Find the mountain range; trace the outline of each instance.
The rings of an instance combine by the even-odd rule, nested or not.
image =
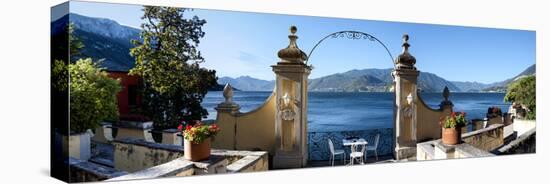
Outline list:
[[[136,39],[140,39],[139,34],[141,30],[132,27],[121,25],[115,21],[109,19],[88,17],[77,14],[71,13],[58,19],[51,23],[52,35],[57,34],[66,27],[69,21],[73,23],[74,27],[73,35],[81,40],[84,45],[80,55],[70,60],[90,57],[97,61],[101,60],[100,65],[110,71],[127,71],[134,67],[135,63],[134,59],[130,54],[130,50],[133,46],[131,40]]]
[[[110,71],[128,71],[135,66],[134,58],[129,53],[132,47],[131,40],[140,39],[139,35],[140,30],[132,27],[121,25],[115,21],[109,19],[88,17],[77,14],[71,13],[51,23],[52,35],[57,34],[70,21],[74,24],[75,28],[74,35],[80,39],[85,46],[78,57],[90,57],[96,60],[101,60],[100,65]],[[354,91],[367,92],[377,92],[390,91],[393,79],[391,75],[392,69],[356,69],[345,72],[333,74],[318,78],[310,79],[308,89],[311,91],[343,91],[350,92]],[[533,64],[515,77],[498,82],[487,84],[476,82],[449,81],[432,73],[426,72],[421,72],[418,79],[418,87],[421,91],[430,92],[441,92],[446,85],[451,91],[458,92],[503,92],[506,88],[507,84],[525,75],[534,75],[536,70],[535,64]],[[274,81],[257,79],[249,76],[241,76],[236,78],[228,77],[221,77],[217,80],[220,85],[216,87],[221,89],[224,84],[229,83],[237,89],[244,91],[271,91],[275,85]]]
[[[308,90],[313,91],[359,92],[383,92],[392,91],[391,86],[393,79],[391,76],[392,69],[365,69],[361,70],[351,70],[346,72],[334,74],[318,78],[308,80]],[[448,81],[432,73],[426,72],[420,72],[418,79],[418,87],[421,91],[428,92],[441,92],[447,86],[451,92],[504,92],[508,84],[522,77],[530,75],[535,75],[536,64],[533,64],[515,77],[498,82],[487,84],[476,82]],[[272,91],[276,81],[270,80],[266,80],[256,79],[249,76],[242,76],[237,78],[225,77],[219,78],[218,83],[223,84],[229,83],[234,87],[244,91]]]

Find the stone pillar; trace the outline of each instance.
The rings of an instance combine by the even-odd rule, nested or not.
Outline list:
[[[272,66],[272,68],[276,75],[276,106],[275,135],[275,154],[273,160],[274,168],[298,168],[306,166],[308,157],[307,136],[307,83],[311,68],[303,62],[307,59],[307,55],[299,49],[296,43],[298,36],[295,35],[297,28],[293,25],[290,29],[291,33],[288,37],[290,41],[288,46],[278,52],[278,56],[281,60],[277,64]]]
[[[240,106],[233,101],[233,90],[232,86],[228,83],[224,88],[223,94],[225,101],[221,103],[215,108],[217,111],[217,115],[216,120],[221,131],[217,134],[216,138],[212,143],[212,148],[225,149],[230,149],[235,150],[237,149],[236,130],[236,119],[235,115],[240,112]]]
[[[414,65],[416,63],[416,59],[409,53],[408,35],[403,35],[403,51],[398,57],[395,62],[396,66],[392,74],[394,76],[395,88],[395,115],[394,119],[395,143],[395,150],[394,155],[397,160],[405,159],[416,156],[416,141],[417,112],[416,103],[418,102],[417,91],[417,79],[419,72]]]

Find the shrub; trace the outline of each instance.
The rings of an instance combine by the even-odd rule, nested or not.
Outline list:
[[[94,64],[90,58],[77,60],[74,64],[69,64],[68,68],[70,79],[69,85],[70,91],[70,127],[71,133],[80,133],[84,132],[88,129],[93,129],[98,126],[101,121],[107,119],[117,119],[118,114],[116,94],[121,90],[121,88],[118,80],[110,78],[106,72],[101,70],[95,62]]]
[[[527,108],[527,114],[526,119],[536,119],[536,78],[533,74],[533,76],[524,77],[513,82],[508,85],[507,92],[504,98],[505,102],[514,102],[522,105]]]

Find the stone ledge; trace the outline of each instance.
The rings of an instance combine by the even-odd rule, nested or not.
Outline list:
[[[115,123],[114,124],[113,122],[111,126],[114,128],[121,128],[136,129],[145,130],[149,130],[153,128],[153,122],[151,121],[146,122],[130,121],[120,121]]]
[[[532,128],[532,129],[526,132],[520,136],[516,139],[512,141],[508,144],[503,146],[494,152],[497,154],[508,154],[506,153],[513,151],[511,150],[517,149],[521,147],[525,144],[535,144],[536,146],[536,128]],[[530,148],[531,146],[534,153],[535,147],[534,145],[529,145]],[[522,152],[520,153],[524,153],[526,152]],[[529,153],[531,152],[527,152],[525,153]]]
[[[142,139],[139,139],[127,137],[128,138],[125,138],[118,140],[117,139],[113,140],[113,143],[119,143],[135,145],[141,146],[149,148],[159,149],[164,150],[175,152],[183,152],[183,148],[182,146],[167,144],[160,144],[152,142],[149,142]]]
[[[463,134],[461,135],[462,139],[470,137],[487,132],[498,129],[505,126],[502,124],[492,124],[494,125],[490,125],[486,128],[481,129],[473,131]]]
[[[68,163],[71,169],[71,178],[79,178],[79,182],[82,178],[83,181],[97,181],[123,176],[129,173],[123,171],[119,171],[110,167],[108,167],[90,162],[70,157],[69,158]]]
[[[471,145],[467,144],[459,144],[461,145],[456,147],[456,151],[460,154],[465,157],[480,157],[495,156],[495,155],[483,150],[477,148]]]
[[[194,165],[193,162],[188,161],[182,158],[180,158],[160,165],[143,170],[139,171],[133,173],[118,177],[107,180],[105,181],[120,181],[124,180],[143,179],[148,179],[160,177],[173,176],[183,172],[190,169],[193,169]]]

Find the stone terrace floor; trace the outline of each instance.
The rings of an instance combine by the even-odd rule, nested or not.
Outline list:
[[[384,156],[379,156],[377,161],[373,155],[372,157],[368,157],[365,164],[370,164],[385,163],[389,163],[396,162],[393,158],[393,156],[391,155],[388,155]],[[331,162],[330,164],[328,160],[324,160],[326,161],[309,161],[307,168],[308,167],[322,167],[331,166]],[[335,165],[333,166],[341,166],[349,164],[349,157],[345,162],[345,164],[342,163],[342,160],[337,158],[334,163]],[[356,161],[354,165],[361,165],[361,164],[357,162]]]

